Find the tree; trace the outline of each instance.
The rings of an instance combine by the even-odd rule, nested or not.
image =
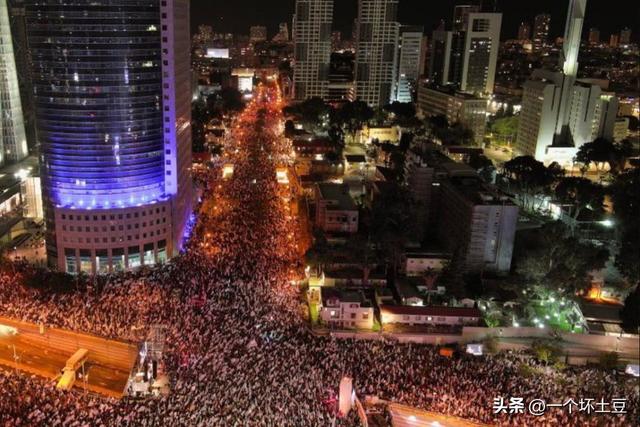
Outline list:
[[[445,146],[467,146],[474,145],[474,134],[472,130],[462,123],[457,122],[450,126],[442,128],[437,128],[434,130],[435,134],[434,136]]]
[[[403,122],[408,121],[416,116],[416,109],[414,103],[403,103],[395,101],[394,103],[388,104],[383,107],[385,111],[393,114],[398,121]]]
[[[565,226],[559,222],[545,224],[541,229],[519,231],[515,241],[513,259],[514,271],[520,276],[544,289],[572,293],[589,288],[591,283],[589,275],[591,271],[603,268],[609,258],[609,251],[590,243],[582,242],[577,238],[567,234]]]
[[[323,231],[318,229],[314,229],[313,234],[313,245],[309,248],[305,254],[305,262],[310,265],[316,266],[320,272],[324,269],[324,265],[331,259],[330,254],[330,249],[329,244]]]
[[[555,189],[555,196],[563,203],[572,205],[572,218],[576,220],[582,211],[588,207],[597,212],[603,211],[604,195],[604,191],[601,186],[588,179],[580,177],[566,177],[561,179]],[[572,226],[572,232],[574,232],[574,226]]]
[[[466,286],[463,273],[462,257],[463,257],[461,249],[457,249],[450,260],[445,265],[437,280],[437,285],[445,287],[447,294],[451,295],[458,299],[460,299],[466,296]]]
[[[222,102],[222,107],[224,111],[233,112],[241,111],[244,107],[244,103],[242,99],[242,94],[236,89],[229,87],[225,87],[220,91],[219,95]]]
[[[286,120],[285,123],[284,128],[284,132],[285,136],[290,138],[294,135],[295,131],[295,126],[293,121],[291,120]]]
[[[618,365],[619,361],[619,355],[615,352],[602,352],[599,357],[599,363],[600,367],[604,370],[610,371],[616,369]]]
[[[640,286],[638,286],[625,298],[624,307],[620,310],[620,315],[622,322],[622,326],[626,332],[637,334],[640,327]]]
[[[532,343],[532,349],[537,359],[542,362],[546,364],[555,363],[561,355],[562,351],[560,347],[556,342],[549,340],[537,340]]]
[[[417,218],[417,210],[406,188],[401,186],[396,182],[392,182],[389,186],[383,188],[380,194],[374,199],[369,214],[366,218],[365,223],[369,237],[382,256],[392,261],[394,267],[396,267],[406,243],[420,234],[419,225]]]
[[[488,158],[482,154],[477,153],[473,153],[469,158],[468,162],[469,166],[476,170],[481,178],[487,182],[494,183],[496,174],[496,169],[492,161]]]
[[[620,272],[633,284],[638,284],[640,280],[640,240],[640,205],[640,169],[636,168],[617,175],[611,187],[615,224],[619,232],[619,247],[615,263]]]
[[[519,116],[512,116],[508,117],[500,118],[494,121],[491,127],[491,130],[501,141],[510,143],[516,139],[517,135],[519,120]]]
[[[608,164],[612,172],[616,173],[623,170],[627,159],[631,156],[632,148],[630,142],[626,140],[619,143],[615,143],[605,138],[598,138],[591,142],[586,143],[579,147],[578,151],[575,158],[575,162],[582,163],[587,168],[592,164],[596,165],[597,170],[603,170],[605,164]]]
[[[535,210],[535,204],[536,196],[548,193],[551,186],[557,178],[554,170],[545,167],[543,163],[538,161],[533,156],[520,156],[506,162],[503,167],[504,175],[508,178],[510,182],[516,186],[518,199],[520,198],[525,209]]]
[[[286,115],[295,117],[310,127],[318,128],[324,125],[325,119],[328,123],[332,108],[319,97],[313,97],[307,99],[302,102],[284,107],[283,112]]]
[[[349,135],[354,138],[357,131],[361,129],[363,125],[373,118],[374,114],[374,110],[366,103],[360,100],[344,103],[336,114],[336,120]]]

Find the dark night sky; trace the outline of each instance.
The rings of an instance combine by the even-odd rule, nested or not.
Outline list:
[[[278,22],[286,22],[290,25],[295,0],[191,0],[192,31],[196,31],[197,25],[206,24],[214,26],[214,31],[242,33],[248,34],[249,26],[265,24],[269,27],[269,37],[276,33]],[[591,27],[600,28],[602,40],[607,41],[611,32],[617,32],[625,26],[633,29],[633,38],[637,40],[639,29],[637,24],[640,20],[640,3],[636,0],[588,0],[586,21],[584,27],[585,32]],[[498,0],[499,8],[504,14],[502,32],[502,39],[515,37],[520,22],[524,20],[532,21],[535,15],[542,12],[549,12],[552,16],[552,35],[557,36],[562,35],[569,0]],[[469,4],[471,1],[449,0],[400,0],[399,19],[401,23],[424,25],[428,35],[440,19],[451,20],[454,4]],[[334,29],[341,30],[346,36],[350,35],[352,22],[356,14],[357,0],[335,0],[334,13]]]

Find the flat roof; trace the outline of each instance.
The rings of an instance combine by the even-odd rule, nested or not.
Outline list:
[[[381,313],[386,313],[400,315],[421,315],[447,317],[467,317],[482,318],[480,310],[476,308],[462,307],[430,306],[396,306],[384,305],[380,307]]]
[[[317,184],[322,198],[326,200],[332,200],[337,202],[339,209],[348,210],[357,210],[355,203],[349,193],[348,187],[342,184],[328,183],[320,183]]]
[[[465,177],[453,176],[448,180],[460,194],[477,205],[507,205],[516,206],[507,194],[502,192],[496,187],[486,183],[480,178],[476,176]]]
[[[324,305],[326,305],[326,301],[331,298],[337,298],[340,302],[353,303],[359,303],[363,307],[372,307],[371,303],[364,295],[361,291],[337,288],[321,287],[321,297]]]

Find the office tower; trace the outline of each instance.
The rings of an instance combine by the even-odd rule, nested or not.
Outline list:
[[[481,7],[478,5],[458,5],[454,7],[453,24],[453,31],[464,31],[468,28],[469,18],[470,13],[477,13],[481,12]]]
[[[465,34],[464,56],[460,88],[463,91],[471,93],[489,94],[493,93],[500,38],[502,14],[498,13],[470,13]]]
[[[631,43],[631,38],[632,30],[628,28],[625,28],[621,30],[620,35],[620,44],[623,45],[627,45]]]
[[[331,46],[332,52],[335,52],[341,49],[341,31],[333,31],[331,35]]]
[[[518,32],[518,40],[529,40],[531,36],[531,27],[529,23],[527,22],[522,22],[519,27]]]
[[[267,40],[267,28],[264,26],[251,26],[250,29],[250,41],[251,43],[255,43],[262,42]]]
[[[397,19],[398,0],[358,0],[358,33],[356,41],[355,84],[355,97],[372,106],[381,106],[391,102],[394,82],[396,81],[396,69],[399,25]]]
[[[540,14],[535,17],[533,33],[533,52],[541,52],[544,48],[548,40],[550,27],[551,17],[549,14]]]
[[[588,40],[589,44],[594,45],[596,45],[600,43],[600,31],[596,28],[590,28],[588,36]]]
[[[274,36],[273,41],[276,42],[288,42],[290,39],[289,34],[288,25],[285,21],[285,23],[280,23],[279,25],[279,29],[278,33]]]
[[[617,48],[619,45],[619,35],[617,34],[611,34],[609,42],[609,46],[612,48]]]
[[[331,29],[333,13],[333,0],[296,0],[295,13],[293,20],[294,57],[293,66],[294,71],[293,82],[294,99],[298,101],[313,97],[320,97],[325,99],[327,95],[328,76],[331,52]]]
[[[14,163],[23,159],[28,155],[28,151],[20,93],[11,30],[9,22],[9,13],[6,0],[0,0],[0,166],[9,163]]]
[[[471,94],[453,90],[452,88],[446,87],[433,87],[426,84],[421,84],[418,90],[417,110],[420,114],[428,117],[437,116],[445,116],[450,124],[459,123],[473,131],[475,144],[481,145],[483,141],[486,127],[487,99],[475,96]]]
[[[478,8],[474,6],[457,6],[454,16],[454,31],[434,31],[432,41],[429,76],[432,81],[439,85],[453,85],[464,92],[483,94],[491,94],[493,91],[499,46],[502,15],[498,13],[485,13],[477,12]]]
[[[192,203],[190,106],[191,102],[189,8],[189,0],[155,0],[139,4],[124,0],[76,0],[45,4],[39,0],[25,0],[32,59],[38,133],[41,145],[41,171],[47,230],[47,250],[51,264],[66,272],[105,273],[165,262],[181,249]],[[100,22],[100,25],[87,26],[87,22]]]
[[[450,56],[453,32],[442,30],[436,30],[432,32],[431,42],[431,46],[429,50],[429,67],[427,75],[430,81],[439,85],[444,85],[448,80],[451,56]]]
[[[417,82],[421,72],[420,69],[423,51],[423,34],[424,28],[419,26],[401,26],[400,30],[397,67],[396,75],[397,79],[394,90],[395,91],[394,100],[400,102],[412,102],[414,98],[414,94],[417,89]]]
[[[27,38],[27,29],[24,2],[24,0],[8,0],[11,29],[13,40],[13,46],[21,100],[27,144],[29,151],[36,143],[35,108],[34,103],[30,53]]]
[[[559,59],[560,72],[541,70],[535,70],[531,79],[524,83],[523,99],[516,149],[519,154],[533,155],[537,159],[548,163],[556,161],[562,164],[569,164],[579,146],[584,142],[586,132],[578,129],[578,127],[592,127],[592,117],[603,117],[590,110],[600,108],[596,102],[588,102],[587,100],[601,99],[596,85],[591,82],[580,82],[577,86],[578,57],[582,28],[586,6],[586,0],[571,0],[566,23],[564,41]],[[584,119],[579,126],[574,119],[581,114]],[[585,84],[590,86],[585,93]]]

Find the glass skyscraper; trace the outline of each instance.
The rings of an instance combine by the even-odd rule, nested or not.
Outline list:
[[[191,180],[189,172],[191,159],[190,100],[181,95],[178,89],[189,83],[189,52],[189,2],[185,0],[61,0],[54,3],[40,0],[26,0],[26,11],[32,60],[38,136],[41,147],[41,168],[44,195],[47,207],[48,247],[50,258],[59,268],[71,272],[100,273],[162,262],[179,250],[182,233],[191,209]]]
[[[28,154],[27,142],[25,132],[24,121],[18,82],[16,68],[8,10],[7,0],[0,0],[0,167],[6,163],[13,163],[24,159]]]

